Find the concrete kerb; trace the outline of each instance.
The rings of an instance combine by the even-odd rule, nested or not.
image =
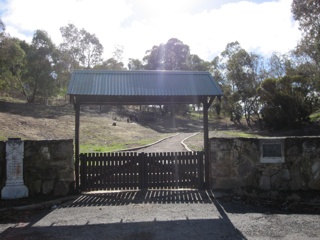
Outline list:
[[[156,144],[161,142],[165,140],[176,136],[180,134],[181,133],[176,133],[176,134],[166,137],[150,144],[148,144],[146,145],[133,148],[123,149],[115,151],[117,152],[132,151],[133,151],[145,148]]]
[[[190,151],[188,152],[193,151],[183,142],[190,138],[200,133],[198,132],[196,133],[195,133],[192,135],[187,137],[181,141],[181,143],[187,151]]]

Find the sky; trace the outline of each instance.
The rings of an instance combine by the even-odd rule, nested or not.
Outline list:
[[[70,23],[74,24],[78,29],[84,28],[88,32],[97,36],[104,48],[104,60],[111,58],[116,46],[123,47],[123,62],[127,62],[129,58],[136,58],[142,60],[146,51],[151,49],[155,45],[165,43],[171,38],[177,38],[189,46],[192,54],[196,54],[206,61],[210,61],[224,50],[227,44],[236,40],[249,52],[256,52],[268,57],[273,52],[285,53],[295,48],[302,34],[298,29],[298,23],[294,21],[290,10],[292,0],[245,0],[241,1],[233,0],[0,0],[0,17],[6,26],[6,30],[10,35],[30,42],[36,29],[46,30],[56,45],[62,42],[60,27],[66,26]]]

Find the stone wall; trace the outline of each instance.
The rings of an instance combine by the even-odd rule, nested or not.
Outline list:
[[[234,189],[240,187],[265,190],[290,190],[294,191],[301,190],[320,190],[320,137],[289,137],[279,139],[283,144],[284,163],[260,163],[261,151],[260,143],[266,139],[250,138],[214,138],[210,139],[211,148],[210,163],[210,184],[213,189]]]
[[[0,190],[4,187],[5,183],[6,164],[5,159],[5,154],[6,156],[5,149],[5,142],[1,141],[0,142]]]
[[[74,161],[73,140],[50,140],[36,141],[28,140],[24,142],[24,157],[23,161],[24,175],[24,184],[28,187],[30,196],[38,194],[51,194],[63,196],[71,192],[74,188],[75,177],[74,174]],[[5,161],[2,162],[2,158],[5,159],[5,146],[5,142],[0,142],[0,186],[3,187],[5,182]]]

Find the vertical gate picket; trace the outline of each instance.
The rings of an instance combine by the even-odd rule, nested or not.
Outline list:
[[[145,183],[145,156],[144,158],[145,153],[141,152],[138,156],[139,170],[139,187],[140,189],[144,189],[146,188]]]
[[[116,188],[118,185],[119,180],[118,177],[119,179],[119,174],[117,170],[118,170],[119,163],[118,159],[118,155],[119,154],[115,153],[113,155],[114,169],[113,167],[114,181],[114,185],[112,190],[116,190]]]
[[[197,169],[193,169],[196,167],[194,160],[195,156],[194,157],[194,152],[186,152],[185,161],[185,166],[184,171],[186,175],[188,177],[185,182],[185,187],[190,186],[192,189],[194,186],[195,178],[196,176],[194,174],[196,170]]]
[[[101,170],[102,158],[102,153],[99,153],[97,168],[98,168],[97,171],[98,177],[97,175],[97,180],[96,180],[98,184],[98,189],[101,190],[102,190],[102,174]]]
[[[182,186],[186,188],[187,187],[192,187],[191,183],[192,184],[190,180],[190,170],[192,166],[190,163],[191,152],[184,152],[183,155],[182,171],[184,178],[183,176],[183,181]]]
[[[122,169],[123,169],[122,172],[122,179],[123,185],[122,189],[125,190],[127,189],[127,172],[128,166],[127,168],[129,161],[130,163],[130,159],[125,151],[124,153],[123,151],[122,157],[123,155],[122,162],[122,166],[123,164]]]
[[[134,181],[135,185],[134,183],[135,188],[139,188],[139,183],[140,185],[139,178],[139,157],[138,153],[134,153],[134,162],[133,166],[134,172]]]
[[[162,171],[161,170],[162,160],[166,158],[166,156],[165,158],[166,153],[163,153],[161,152],[156,154],[157,156],[156,167],[157,181],[155,182],[156,186],[156,188],[161,189],[162,185],[163,179]]]
[[[199,189],[203,189],[204,187],[204,178],[203,163],[204,159],[203,152],[197,152],[198,169],[198,187]]]
[[[162,158],[162,163],[164,163],[160,166],[162,166],[161,173],[162,171],[164,175],[163,179],[162,188],[166,188],[171,187],[170,184],[171,186],[170,179],[170,174],[172,165],[172,161],[171,160],[166,158]],[[170,156],[169,158],[171,158]],[[169,187],[166,187],[167,186]]]
[[[119,152],[118,155],[119,160],[118,163],[119,161],[118,167],[118,171],[117,171],[119,175],[118,181],[118,185],[121,191],[122,188],[123,190],[123,170],[122,172],[123,164],[123,156],[122,152]]]
[[[97,179],[96,181],[97,177],[96,178],[97,174],[97,167],[98,153],[95,153],[94,156],[92,163],[92,188],[93,190],[97,190]]]
[[[106,188],[106,172],[105,168],[106,162],[106,154],[104,153],[102,154],[101,165],[101,178],[102,176],[101,182],[101,186],[102,190],[105,190]]]
[[[175,180],[174,167],[175,169],[174,163],[172,159],[168,159],[168,167],[169,183],[169,188],[172,189],[173,189],[175,184]]]
[[[81,191],[108,190],[114,190],[145,189],[149,188],[156,189],[181,188],[196,188],[203,189],[204,185],[204,161],[203,152],[166,152],[148,153],[126,152],[116,153],[96,153],[80,154],[80,175]]]
[[[189,154],[186,152],[181,152],[177,153],[179,155],[179,157],[176,157],[177,163],[176,171],[178,176],[178,181],[176,185],[176,188],[181,187],[185,187],[186,177],[186,170],[184,166],[185,166],[186,154]]]
[[[92,171],[91,167],[92,157],[92,153],[89,153],[88,155],[87,168],[88,172],[87,170],[87,190],[89,190],[90,192],[91,188],[91,180],[92,176],[91,178]]]
[[[162,181],[161,166],[161,162],[164,157],[165,159],[165,154],[161,152],[160,153],[156,153],[157,158],[156,159],[156,166],[155,170],[156,170],[157,181],[155,183],[156,188],[161,188]]]
[[[115,153],[108,153],[108,157],[109,161],[108,160],[109,166],[108,165],[109,171],[109,189],[112,190],[114,185],[114,173],[113,168],[115,167],[114,164],[113,158],[114,154]]]
[[[114,162],[114,153],[108,153],[108,155],[109,161],[108,161],[110,165],[109,168],[109,178],[110,190],[114,189],[113,188],[115,179],[113,178],[115,178],[114,175],[114,167],[115,169]]]

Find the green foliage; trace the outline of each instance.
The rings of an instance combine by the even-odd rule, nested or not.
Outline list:
[[[155,46],[150,50],[146,51],[146,56],[142,59],[146,63],[144,67],[147,70],[187,70],[188,68],[187,64],[190,53],[190,49],[188,45],[185,44],[181,41],[175,38],[167,40],[169,41],[165,44],[160,44],[159,46]]]
[[[310,115],[310,121],[313,122],[320,122],[320,112],[318,112],[320,111],[316,112]]]
[[[23,49],[20,47],[19,40],[14,38],[6,37],[0,43],[0,89],[4,89],[9,91],[11,90],[15,91],[19,93],[23,93],[23,84],[21,78],[22,73],[25,71],[26,59],[26,55]]]
[[[260,119],[258,98],[256,90],[260,82],[265,76],[266,72],[263,66],[263,58],[257,54],[249,53],[239,45],[238,41],[234,42],[228,43],[224,51],[222,52],[220,57],[216,57],[212,62],[212,69],[213,75],[221,85],[224,95],[222,103],[222,109],[229,114],[231,120],[233,121],[240,122],[241,118],[244,116],[249,127],[251,127],[251,121],[252,115],[256,115],[257,119]]]
[[[47,99],[57,94],[59,90],[56,83],[56,73],[54,67],[58,61],[59,55],[57,54],[55,45],[52,43],[51,39],[45,31],[37,30],[34,35],[31,46],[27,49],[27,71],[23,76],[25,84],[25,90],[27,97],[28,102],[34,102],[38,98]]]
[[[138,59],[129,58],[128,67],[129,70],[143,70],[144,68],[143,63]]]
[[[195,54],[191,54],[190,56],[189,54],[188,65],[188,70],[197,71],[209,71],[210,69],[211,63],[203,60],[199,56]]]
[[[126,70],[126,68],[124,68],[124,64],[122,62],[118,62],[115,58],[109,58],[109,59],[105,61],[101,64],[94,66],[93,70],[94,69],[101,70],[112,70],[117,71]]]
[[[295,54],[297,58],[300,62],[298,71],[300,75],[308,76],[312,79],[313,83],[312,84],[316,87],[319,92],[320,88],[319,80],[320,76],[320,1],[300,0],[293,0],[292,5],[292,11],[294,19],[299,22],[300,29],[303,35],[302,39],[295,50]]]
[[[310,36],[311,37],[318,37],[320,32],[319,26],[320,22],[320,2],[316,0],[293,0],[292,3],[292,12],[295,20],[299,21],[300,28],[304,33],[305,34]]]
[[[268,129],[275,129],[292,128],[297,127],[309,120],[309,116],[314,109],[314,104],[309,101],[308,98],[309,88],[308,79],[301,76],[286,76],[279,79],[267,79],[262,82],[258,91],[260,96],[260,100],[262,104],[262,110],[261,110],[264,121]]]
[[[60,49],[64,57],[64,61],[65,65],[70,73],[73,69],[82,68],[91,68],[98,64],[100,64],[102,60],[103,47],[99,40],[95,35],[96,34],[91,34],[84,29],[79,30],[76,26],[72,24],[68,24],[68,26],[62,27],[60,29],[62,35],[63,41],[60,45]]]

